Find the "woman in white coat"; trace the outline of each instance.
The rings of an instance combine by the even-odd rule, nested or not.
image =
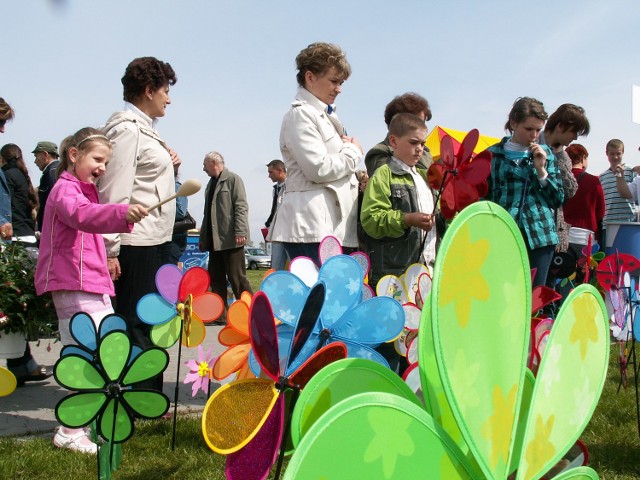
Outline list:
[[[329,234],[337,237],[346,249],[355,249],[358,245],[356,230],[358,183],[354,173],[362,155],[362,148],[355,137],[349,137],[335,113],[334,99],[341,93],[342,85],[350,75],[351,69],[343,51],[336,45],[324,43],[314,43],[301,51],[296,58],[298,89],[295,100],[283,119],[280,136],[281,153],[287,169],[286,190],[270,233],[270,241],[283,242],[289,257],[307,256],[318,262],[318,243]]]
[[[102,129],[112,143],[112,155],[106,170],[98,183],[100,203],[137,203],[150,207],[175,193],[174,169],[180,164],[180,160],[161,138],[156,130],[157,119],[164,116],[166,108],[171,102],[169,94],[170,87],[178,81],[171,65],[152,57],[141,57],[133,60],[127,67],[121,81],[123,85],[124,109],[113,114]],[[171,201],[154,210],[128,234],[105,235],[109,271],[114,282],[116,294],[115,311],[126,319],[132,341],[144,348],[151,346],[150,333],[151,326],[142,322],[137,315],[136,307],[139,299],[146,294],[156,292],[155,277],[158,268],[169,261],[170,245],[175,217],[175,201]],[[143,386],[162,390],[161,377]]]

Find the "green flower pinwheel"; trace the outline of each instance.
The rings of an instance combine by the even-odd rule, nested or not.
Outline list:
[[[63,387],[76,392],[64,398],[56,405],[55,416],[61,424],[70,428],[78,428],[88,425],[95,419],[98,427],[98,433],[109,442],[122,443],[130,438],[134,429],[134,416],[149,418],[158,418],[169,409],[169,399],[163,394],[154,390],[132,389],[133,385],[156,376],[166,369],[169,359],[167,352],[162,348],[152,347],[143,351],[131,362],[132,344],[124,331],[112,331],[100,339],[97,354],[92,361],[77,354],[69,354],[59,359],[54,368],[54,374],[57,382]]]

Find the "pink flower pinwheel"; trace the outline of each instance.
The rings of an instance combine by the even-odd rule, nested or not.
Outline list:
[[[473,129],[466,136],[460,146],[458,152],[454,154],[453,141],[448,134],[441,140],[441,157],[439,161],[431,165],[428,171],[428,177],[429,183],[433,189],[438,190],[440,199],[440,210],[445,218],[450,219],[457,213],[467,206],[477,201],[487,193],[487,184],[486,180],[490,173],[492,154],[486,150],[473,157],[473,150],[478,141],[479,133],[477,129]]]
[[[198,347],[198,356],[197,360],[191,359],[184,363],[188,366],[189,371],[185,377],[183,384],[192,384],[192,396],[195,397],[198,391],[201,390],[207,395],[209,383],[212,377],[213,368],[216,358],[212,356],[213,348],[210,348],[205,354],[200,344]]]

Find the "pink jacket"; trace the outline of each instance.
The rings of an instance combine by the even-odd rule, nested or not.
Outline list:
[[[35,277],[36,292],[40,295],[48,291],[69,290],[114,295],[114,287],[108,271],[105,245],[101,233],[128,233],[133,229],[133,225],[125,220],[129,204],[99,204],[97,187],[90,183],[82,182],[68,172],[63,172],[52,189],[47,201],[44,217]]]

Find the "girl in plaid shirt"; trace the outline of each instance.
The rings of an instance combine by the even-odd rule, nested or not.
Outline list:
[[[526,244],[531,268],[537,270],[531,286],[544,285],[558,239],[555,225],[554,210],[562,205],[564,197],[560,175],[553,152],[547,146],[536,143],[547,118],[547,114],[542,103],[536,99],[524,97],[516,100],[511,110],[505,127],[512,135],[504,138],[497,144],[489,148],[493,155],[487,198],[506,209],[518,224]]]

